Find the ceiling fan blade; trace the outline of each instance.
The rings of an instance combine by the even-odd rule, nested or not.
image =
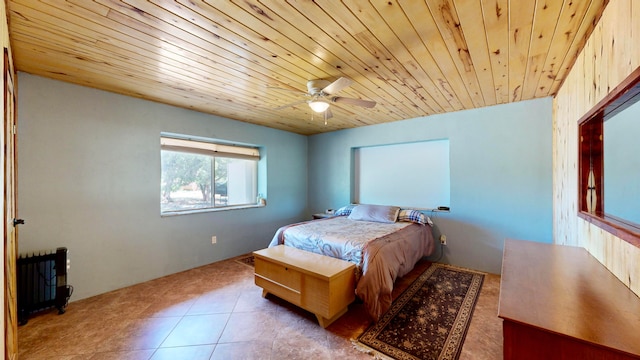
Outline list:
[[[308,101],[306,100],[300,100],[295,102],[287,104],[274,108],[274,110],[281,110],[290,107],[300,104],[305,103]]]
[[[323,87],[322,92],[325,94],[331,95],[336,93],[352,84],[352,80],[349,79],[344,77],[341,77],[324,88]]]
[[[372,108],[376,105],[375,101],[359,99],[340,97],[333,97],[331,100],[336,103],[342,103],[346,104],[359,106],[368,108]]]

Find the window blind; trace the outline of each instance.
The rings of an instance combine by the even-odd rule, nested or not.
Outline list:
[[[235,145],[222,144],[166,137],[161,137],[161,149],[164,150],[184,152],[195,153],[217,157],[223,157],[245,159],[258,161],[260,158],[259,150],[257,148]]]

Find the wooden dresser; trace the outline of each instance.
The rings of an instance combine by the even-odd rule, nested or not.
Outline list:
[[[588,360],[593,359],[640,359],[640,299],[583,248],[506,239],[504,247],[498,316],[503,319],[504,359],[568,359]]]
[[[305,251],[282,245],[261,250],[254,252],[255,264],[255,284],[263,288],[263,297],[270,293],[275,295],[315,314],[321,327],[326,327],[345,313],[349,304],[355,300],[355,265],[349,262]]]

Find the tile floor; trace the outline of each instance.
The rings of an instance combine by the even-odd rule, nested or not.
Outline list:
[[[152,360],[169,359],[370,359],[374,358],[353,348],[351,342],[367,328],[369,321],[362,304],[353,303],[345,315],[325,329],[318,326],[315,316],[270,295],[266,299],[261,297],[261,289],[253,284],[253,268],[230,259],[108,293],[70,303],[65,314],[60,315],[54,310],[32,316],[27,324],[19,327],[19,359],[32,359],[79,360],[84,359]],[[502,339],[501,320],[496,316],[497,312],[500,276],[488,275],[485,280],[462,351],[461,359],[502,359]],[[428,266],[429,262],[420,262],[411,273],[397,281],[394,296],[398,295]]]

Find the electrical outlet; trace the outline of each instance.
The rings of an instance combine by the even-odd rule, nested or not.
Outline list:
[[[216,244],[217,242],[217,236],[212,236],[211,241],[212,244]]]
[[[442,234],[440,237],[440,241],[442,245],[447,245],[447,240],[446,235]]]

